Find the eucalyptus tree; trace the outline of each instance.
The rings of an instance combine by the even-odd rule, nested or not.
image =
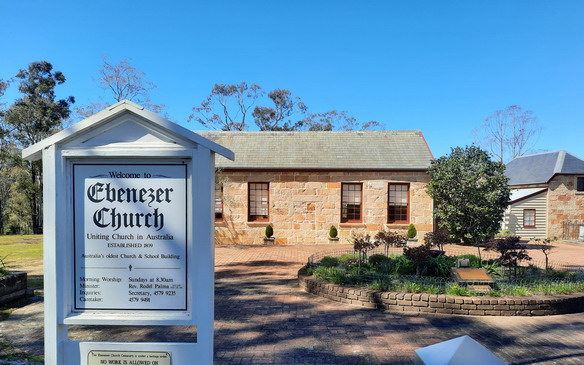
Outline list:
[[[309,113],[307,106],[300,97],[294,96],[290,90],[279,88],[274,89],[266,94],[260,85],[243,82],[238,84],[214,84],[210,94],[196,107],[192,108],[193,112],[189,117],[189,121],[197,122],[209,129],[227,131],[248,131],[253,124],[261,131],[297,131],[370,130],[382,127],[378,121],[371,121],[359,124],[356,119],[345,111],[332,110],[320,113]],[[254,124],[250,123],[250,113]]]
[[[259,85],[242,82],[238,84],[215,84],[212,89],[210,94],[201,102],[200,106],[192,108],[193,112],[188,119],[199,123],[205,127],[211,129],[226,131],[243,131],[249,128],[247,119],[248,115],[254,106],[257,99],[263,95],[263,90]]]
[[[27,69],[22,69],[17,73],[18,89],[22,96],[15,101],[7,110],[4,117],[4,122],[7,129],[7,137],[19,148],[25,148],[38,142],[61,129],[64,121],[68,118],[71,112],[70,106],[75,102],[74,97],[70,96],[64,99],[57,99],[55,92],[55,87],[62,84],[67,80],[61,71],[53,71],[52,63],[45,61],[30,63]],[[42,233],[42,164],[38,162],[24,162],[29,176],[29,184],[24,185],[24,190],[28,198],[31,214],[31,225],[34,233]]]

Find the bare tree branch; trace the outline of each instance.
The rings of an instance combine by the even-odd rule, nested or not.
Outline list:
[[[532,151],[532,147],[540,133],[542,128],[538,123],[536,118],[531,111],[524,111],[520,106],[512,105],[503,110],[498,110],[485,119],[481,129],[473,131],[476,143],[486,149],[497,159],[502,163],[506,162],[516,157],[521,156]]]

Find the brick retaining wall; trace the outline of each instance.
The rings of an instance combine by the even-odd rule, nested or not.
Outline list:
[[[305,275],[305,267],[298,272],[299,286],[307,292],[338,302],[370,308],[375,308],[393,311],[488,316],[537,316],[584,312],[584,292],[567,295],[517,297],[467,297],[443,295],[403,293],[374,291],[362,288],[346,287],[318,280]]]

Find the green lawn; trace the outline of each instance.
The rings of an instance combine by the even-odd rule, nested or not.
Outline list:
[[[43,250],[42,235],[29,235],[17,236],[12,235],[8,236],[0,236],[0,258],[7,269],[11,271],[23,271],[28,273],[28,287],[39,290],[43,290]],[[0,339],[0,360],[26,362],[43,363],[42,357],[32,356],[14,348],[9,342]],[[30,298],[25,298],[10,303],[3,307],[0,307],[0,322],[6,319],[14,310],[30,303]]]
[[[23,235],[19,236],[13,235],[0,236],[0,256],[6,269],[13,271],[23,271],[28,273],[28,287],[36,289],[42,289],[43,285],[43,252],[42,235]]]

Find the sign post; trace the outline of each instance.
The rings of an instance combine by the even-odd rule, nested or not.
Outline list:
[[[129,364],[172,365],[191,363],[194,357],[201,364],[213,364],[214,273],[213,225],[214,163],[215,152],[233,160],[233,152],[127,101],[123,101],[24,150],[23,157],[32,160],[43,159],[44,177],[45,326],[45,363],[59,365]],[[197,330],[197,343],[179,343],[70,341],[68,337],[68,325],[79,325],[194,326]]]

